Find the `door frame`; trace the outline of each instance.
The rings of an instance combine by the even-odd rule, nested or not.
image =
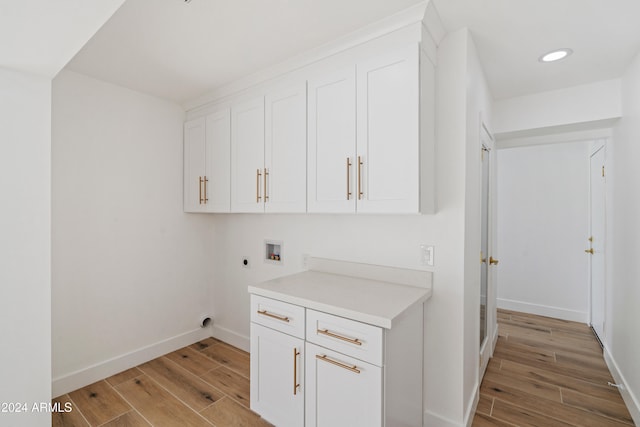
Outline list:
[[[591,160],[597,153],[602,152],[603,158],[603,175],[605,178],[603,189],[602,199],[603,219],[604,223],[602,227],[603,233],[602,239],[603,239],[602,249],[603,255],[603,285],[602,296],[603,294],[602,309],[603,322],[602,329],[602,336],[598,335],[593,325],[593,270],[592,266],[593,260],[592,256],[589,257],[588,284],[589,288],[588,297],[588,311],[589,325],[602,346],[605,342],[606,336],[607,291],[607,282],[606,278],[607,266],[606,260],[607,236],[607,213],[606,202],[607,198],[606,179],[606,139],[594,141],[589,152],[589,202],[588,217],[589,229],[586,234],[591,238],[593,229],[592,223],[593,219],[592,202],[591,167]]]
[[[481,114],[479,124],[479,152],[483,153],[485,147],[490,157],[489,169],[488,212],[488,220],[487,241],[488,253],[483,255],[489,263],[489,257],[496,255],[494,246],[496,241],[496,220],[495,216],[496,208],[496,163],[497,157],[495,154],[496,147],[495,140]],[[480,366],[478,376],[479,383],[481,382],[487,367],[489,360],[492,356],[498,336],[497,331],[497,293],[494,269],[488,263],[487,268],[487,305],[486,309],[487,323],[487,335],[479,350]],[[481,183],[482,178],[482,157],[479,157],[480,162],[479,177]],[[482,190],[480,186],[480,210],[481,206]]]

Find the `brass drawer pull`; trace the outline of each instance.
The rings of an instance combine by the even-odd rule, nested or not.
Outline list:
[[[266,310],[258,310],[257,312],[258,314],[266,316],[272,318],[282,321],[286,322],[290,322],[290,320],[289,318],[284,316],[280,316],[275,314],[270,313]]]
[[[293,391],[294,397],[297,393],[297,389],[301,386],[300,385],[297,381],[297,358],[300,354],[300,352],[296,349],[298,348],[294,348],[293,351],[294,364],[293,379]]]
[[[316,355],[316,359],[318,359],[329,363],[342,368],[358,374],[362,373],[361,372],[357,367],[358,366],[354,365],[350,366],[337,361],[333,360],[329,358],[325,355]]]
[[[351,194],[350,174],[351,162],[349,157],[347,157],[346,162],[347,178],[346,176],[347,186],[347,200],[350,200],[352,193]]]
[[[327,329],[317,329],[317,333],[323,335],[338,339],[360,346],[362,345],[362,343],[358,338],[354,339],[342,336],[331,332]]]
[[[205,175],[203,180],[204,186],[204,204],[207,204],[208,202],[207,191],[207,187],[208,179]]]
[[[358,156],[358,171],[357,169],[358,175],[358,200],[360,200],[363,198],[362,183],[362,176],[361,169],[363,165],[363,163],[361,157],[362,156]]]
[[[260,193],[260,179],[262,175],[259,168],[258,170],[257,168],[256,181],[256,203],[260,203],[261,198]]]

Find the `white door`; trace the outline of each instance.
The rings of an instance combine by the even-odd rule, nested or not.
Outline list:
[[[419,166],[420,162],[419,141],[419,51],[417,44],[396,50],[392,53],[375,57],[357,64],[357,155],[355,161],[357,211],[373,213],[415,213],[419,211]]]
[[[355,184],[356,110],[355,67],[350,67],[331,73],[325,74],[322,78],[310,79],[308,84],[308,212],[330,213],[355,212]]]
[[[232,127],[231,182],[231,212],[264,212],[263,194],[264,140],[264,97],[259,97],[233,106],[231,119]]]
[[[206,212],[230,212],[230,163],[231,133],[230,110],[225,109],[218,112],[206,116],[206,174],[203,191],[206,199]]]
[[[279,427],[298,427],[304,425],[304,340],[252,323],[251,324],[251,370],[250,393],[251,409],[259,414],[266,420]]]
[[[206,174],[206,158],[205,160],[206,143],[205,118],[199,118],[185,123],[184,128],[183,155],[184,167],[183,188],[184,206],[183,208],[185,212],[202,212],[205,210],[204,183],[204,178]]]
[[[265,212],[289,213],[306,212],[306,151],[307,147],[306,138],[306,84],[302,83],[279,90],[271,91],[265,95],[265,162],[263,174]]]
[[[305,427],[382,427],[382,391],[383,383],[382,368],[361,361],[307,342],[306,347],[306,365],[305,378],[306,384]]]
[[[587,250],[590,255],[590,279],[591,283],[590,300],[590,323],[600,340],[604,343],[605,295],[605,246],[606,242],[605,233],[605,150],[602,146],[598,151],[592,154],[590,160],[590,235],[589,239],[590,246]]]

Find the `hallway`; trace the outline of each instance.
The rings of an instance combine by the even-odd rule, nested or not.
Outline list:
[[[498,310],[498,326],[499,336],[493,357],[490,361],[480,389],[480,399],[472,426],[591,426],[595,427],[618,426],[634,426],[633,421],[617,389],[606,384],[614,381],[604,361],[601,348],[588,326],[584,324],[505,310]]]

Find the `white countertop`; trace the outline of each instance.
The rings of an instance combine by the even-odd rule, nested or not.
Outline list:
[[[408,309],[416,304],[421,304],[431,296],[431,272],[413,272],[425,275],[424,286],[419,287],[379,280],[364,277],[311,270],[248,286],[249,293],[275,299],[308,308],[390,329],[394,321]],[[353,264],[359,266],[354,271],[362,270],[362,264]]]

